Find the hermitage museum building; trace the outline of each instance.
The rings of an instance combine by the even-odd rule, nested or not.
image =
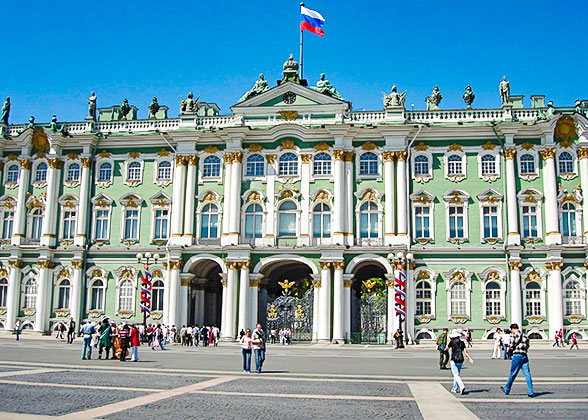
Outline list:
[[[390,342],[399,327],[410,342],[435,339],[444,328],[470,329],[474,338],[491,338],[496,330],[517,322],[532,339],[552,339],[561,328],[566,338],[574,331],[584,340],[588,334],[586,283],[588,260],[588,202],[582,198],[588,188],[588,100],[557,108],[543,96],[512,95],[505,77],[497,90],[495,109],[475,109],[473,90],[467,86],[462,109],[442,109],[442,94],[437,86],[426,100],[426,110],[406,110],[405,95],[395,88],[384,96],[381,110],[356,111],[322,74],[317,83],[298,78],[298,63],[291,58],[283,64],[283,77],[276,84],[260,77],[224,116],[214,102],[202,102],[191,93],[173,111],[153,100],[144,116],[128,101],[106,108],[97,107],[100,98],[92,91],[86,117],[73,121],[9,125],[9,100],[4,104],[0,143],[0,325],[11,331],[18,317],[25,332],[49,334],[61,322],[101,321],[106,316],[118,322],[142,324],[141,287],[147,256],[151,278],[150,324],[219,326],[224,340],[234,340],[241,329],[260,323],[267,329],[291,328],[294,341],[351,343]],[[396,279],[405,278],[403,315],[398,317]]]

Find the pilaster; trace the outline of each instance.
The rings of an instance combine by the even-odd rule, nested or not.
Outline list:
[[[77,219],[76,226],[76,232],[74,240],[74,244],[77,246],[82,247],[86,244],[86,234],[89,221],[88,218],[88,214],[90,199],[89,195],[90,187],[90,169],[92,161],[90,157],[81,157],[81,172],[80,193]],[[79,322],[76,317],[76,322]]]
[[[52,271],[55,265],[52,261],[46,260],[39,260],[38,264],[40,268],[39,271],[37,295],[36,303],[35,326],[35,331],[45,333],[49,330],[50,305],[52,286]]]
[[[346,232],[345,245],[352,246],[354,245],[354,212],[353,208],[354,193],[354,167],[353,162],[355,153],[351,152],[345,152],[344,157],[345,167],[346,207],[346,219],[345,230]]]
[[[515,323],[522,328],[522,323],[523,319],[522,314],[522,304],[520,270],[522,263],[519,259],[511,259],[508,263],[510,271],[510,319],[511,323]]]
[[[332,263],[334,271],[333,286],[333,336],[332,343],[342,344],[345,343],[345,316],[344,283],[343,272],[345,265],[344,261],[336,261]]]
[[[334,244],[342,245],[344,244],[345,226],[345,211],[346,205],[344,167],[344,150],[334,150],[333,155],[335,159],[334,166],[334,203],[332,240]]]
[[[563,307],[562,284],[562,279],[561,270],[563,266],[563,261],[550,261],[545,263],[547,269],[549,274],[548,279],[548,305],[549,337],[550,338],[554,337],[557,331],[563,328]]]
[[[224,190],[223,211],[222,224],[221,245],[225,246],[230,244],[230,231],[231,227],[230,208],[230,203],[232,196],[232,158],[230,153],[226,153],[224,156],[225,167],[224,174]]]
[[[320,306],[320,301],[321,279],[321,274],[312,274],[313,296],[313,330],[312,341],[317,342],[319,338],[319,326],[320,312],[319,314]]]
[[[394,172],[395,170],[395,152],[391,151],[383,151],[384,167],[384,186],[385,190],[384,195],[385,206],[384,211],[384,243],[387,247],[394,243],[395,229],[395,182],[394,184],[395,176]]]
[[[508,246],[521,245],[521,239],[518,224],[518,209],[516,181],[515,165],[514,161],[516,152],[516,148],[504,148],[504,154],[506,169],[506,190],[507,212],[507,225],[508,229],[507,242]]]
[[[276,154],[266,154],[267,168],[267,175],[266,179],[267,183],[266,193],[267,197],[266,211],[266,231],[263,242],[265,246],[274,246],[276,233],[275,230],[276,223],[275,218],[275,198],[276,160]]]
[[[580,169],[581,187],[583,193],[586,194],[588,191],[588,147],[580,147],[577,151],[579,162]],[[583,228],[582,230],[584,239],[584,243],[588,243],[588,197],[584,197],[582,203],[583,213],[582,211],[583,224]]]
[[[562,243],[561,233],[559,231],[558,209],[557,200],[557,191],[555,165],[555,147],[547,147],[540,151],[540,153],[544,162],[543,174],[545,201],[545,212],[546,224],[545,243],[548,245],[558,245]]]
[[[183,234],[183,218],[185,194],[185,177],[187,162],[186,156],[177,155],[175,158],[175,164],[173,188],[171,223],[171,232],[170,245],[181,245],[181,238]]]
[[[319,309],[319,334],[318,338],[319,342],[325,342],[329,343],[331,339],[331,276],[332,262],[320,261],[319,264],[321,268],[321,284],[319,298],[320,298]]]
[[[70,315],[75,321],[79,325],[80,321],[82,317],[82,301],[83,281],[83,270],[84,264],[81,259],[76,259],[71,262],[73,270],[72,283],[70,301]]]
[[[310,237],[310,224],[305,222],[311,219],[310,212],[311,203],[310,198],[310,180],[312,161],[312,154],[301,154],[301,185],[300,204],[301,212],[300,235],[298,238],[298,246],[310,246],[311,242]]]
[[[27,194],[29,187],[31,165],[32,161],[25,157],[23,157],[20,161],[19,183],[16,208],[14,219],[14,224],[13,235],[11,240],[11,244],[17,246],[21,245],[23,240],[25,237],[25,228],[26,208]]]
[[[6,326],[7,329],[13,330],[14,326],[19,310],[19,297],[21,285],[21,270],[23,266],[23,261],[20,259],[11,257],[8,261],[8,264],[10,268],[7,295],[7,303]]]
[[[246,328],[250,328],[253,330],[254,326],[250,324],[251,316],[250,294],[251,294],[249,277],[250,261],[239,262],[240,275],[239,282],[239,313],[237,331],[245,330]]]
[[[42,227],[41,246],[53,247],[56,243],[56,234],[58,205],[58,197],[61,169],[64,163],[56,157],[47,159],[49,166],[47,176],[48,181],[45,208],[45,212],[43,218]]]
[[[192,245],[194,236],[195,203],[196,170],[197,160],[197,156],[195,155],[186,156],[187,160],[187,171],[186,188],[183,221],[184,226],[183,229],[182,243],[188,245]]]

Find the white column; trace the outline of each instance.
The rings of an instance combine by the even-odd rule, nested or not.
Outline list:
[[[320,299],[319,311],[319,341],[324,342],[330,342],[331,336],[331,314],[330,310],[331,308],[331,271],[332,263],[322,261],[320,262],[321,270],[321,290],[319,295]]]
[[[556,176],[555,167],[555,147],[549,147],[544,149],[540,152],[543,158],[544,165],[543,168],[543,174],[545,201],[545,224],[546,226],[545,241],[547,245],[561,244],[561,235],[559,231],[559,224],[558,213]]]
[[[319,336],[319,332],[320,316],[320,301],[321,279],[321,275],[312,274],[313,294],[313,326],[312,341],[317,343]]]
[[[178,238],[182,237],[183,231],[183,224],[182,226],[184,209],[185,187],[184,183],[185,181],[185,176],[187,160],[185,156],[175,156],[175,164],[173,188],[171,227],[171,242],[179,242]]]
[[[510,323],[516,323],[521,329],[523,320],[522,313],[522,305],[521,286],[520,269],[522,265],[521,261],[513,260],[509,261],[510,275]]]
[[[310,239],[310,222],[311,218],[310,213],[310,208],[311,204],[310,197],[310,181],[312,154],[301,154],[301,186],[300,205],[301,209],[300,230],[300,235],[298,238],[298,246],[309,246],[311,242]]]
[[[585,196],[588,191],[588,148],[584,147],[585,148],[579,148],[577,151],[580,166],[581,188],[584,196]],[[584,197],[582,203],[583,211],[582,215],[583,217],[583,228],[582,230],[584,238],[584,243],[588,243],[588,197]]]
[[[232,195],[232,153],[228,153],[224,155],[225,166],[224,171],[224,191],[223,208],[222,227],[221,244],[226,245],[230,244],[229,239],[231,227],[230,208],[230,203]]]
[[[237,332],[239,332],[243,329],[250,328],[253,330],[254,326],[250,325],[251,316],[250,313],[251,308],[250,303],[249,271],[250,263],[249,261],[244,261],[239,264],[240,269],[239,288],[239,312]]]
[[[205,298],[205,288],[204,290],[205,285],[198,285],[195,291],[195,323],[199,326],[203,325],[204,320]]]
[[[180,316],[181,306],[181,296],[180,292],[181,284],[181,274],[180,276],[181,261],[169,261],[170,268],[169,289],[169,310],[168,312],[169,324],[177,328],[181,328],[181,320]]]
[[[399,151],[395,153],[397,160],[397,174],[396,178],[397,192],[397,236],[403,236],[402,242],[408,241],[407,220],[407,195],[406,164],[407,151]]]
[[[231,179],[230,219],[230,244],[235,245],[239,244],[240,228],[241,200],[242,178],[242,159],[243,155],[242,152],[235,152],[233,155],[233,161],[231,171],[232,172]]]
[[[71,290],[70,303],[70,316],[74,319],[78,326],[82,317],[82,302],[83,280],[83,261],[79,260],[72,261],[73,271]]]
[[[341,344],[345,343],[345,322],[344,318],[345,312],[344,289],[343,273],[344,265],[345,265],[344,261],[338,261],[333,263],[334,265],[333,294],[333,342]]]
[[[393,335],[398,328],[398,320],[395,314],[395,303],[394,280],[394,274],[386,274],[387,294],[387,343],[394,343]]]
[[[35,331],[46,333],[49,329],[50,303],[52,292],[51,270],[54,266],[53,262],[45,260],[38,263],[40,267],[39,272],[36,304]]]
[[[548,305],[549,338],[554,337],[556,332],[563,328],[563,305],[561,269],[564,262],[557,261],[546,263],[546,267],[549,273],[548,278],[548,285],[547,289],[548,295]]]
[[[192,155],[187,157],[187,175],[186,186],[185,201],[183,218],[184,225],[183,234],[186,239],[183,241],[190,245],[193,244],[195,211],[194,213],[195,204],[196,169],[197,159],[197,155]]]
[[[507,245],[520,245],[521,241],[518,225],[518,207],[516,183],[515,158],[516,148],[504,149],[505,164],[506,168],[506,190],[507,212],[507,220],[508,228]]]
[[[354,152],[345,152],[344,158],[345,164],[345,176],[346,198],[346,225],[345,229],[346,233],[346,245],[354,246],[354,223],[353,219],[354,215],[353,204],[354,198],[353,191],[355,183],[353,177],[353,164]],[[350,341],[350,336],[348,338]]]
[[[21,286],[21,269],[23,264],[22,260],[9,260],[10,271],[9,276],[9,281],[7,293],[7,298],[6,329],[11,330],[13,329],[19,310],[19,298]]]
[[[88,209],[90,201],[89,193],[90,189],[90,174],[91,158],[81,158],[82,168],[81,175],[79,204],[76,225],[76,234],[74,240],[74,244],[77,246],[84,246],[86,242],[87,227],[89,222],[88,217]],[[76,318],[75,318],[76,322],[80,321]]]
[[[13,235],[11,241],[12,245],[20,245],[25,236],[25,228],[26,208],[27,194],[29,187],[29,182],[31,165],[31,161],[23,158],[20,162],[19,184],[16,209],[14,219],[14,224]]]
[[[408,342],[412,344],[414,340],[415,329],[414,322],[416,312],[415,289],[413,279],[413,270],[411,267],[412,263],[408,262],[406,266],[406,295],[407,293],[406,302],[406,311],[407,315],[405,323],[405,327],[404,336],[405,340],[408,339]]]
[[[178,325],[186,325],[188,320],[189,289],[192,274],[180,274],[180,283],[179,302],[180,300],[179,308],[179,312],[178,319],[179,317]]]
[[[227,310],[228,306],[227,297],[228,273],[220,273],[222,288],[222,293],[221,316],[221,336],[224,340],[225,333],[228,329],[228,323]]]
[[[42,227],[41,246],[53,246],[56,241],[56,229],[58,222],[57,214],[58,206],[58,197],[61,168],[64,163],[56,158],[48,159],[49,168],[47,174],[47,191],[44,217],[43,215]]]
[[[333,154],[335,158],[334,167],[334,206],[332,228],[332,238],[333,244],[337,244],[344,245],[345,218],[345,210],[346,206],[345,193],[344,163],[343,159],[345,151],[341,150],[334,150]]]
[[[275,164],[276,154],[266,155],[267,164],[266,189],[267,200],[266,205],[266,221],[265,228],[264,245],[269,246],[273,246],[275,243],[275,191],[275,176],[276,178]]]
[[[249,274],[250,298],[250,320],[249,324],[251,329],[255,328],[258,321],[258,299],[259,287],[261,275],[257,274]]]
[[[395,236],[395,185],[394,166],[395,152],[391,151],[383,151],[384,165],[384,185],[385,189],[384,196],[385,205],[384,212],[384,241],[385,245],[391,245],[394,243],[393,236]]]
[[[343,279],[344,287],[344,294],[343,298],[344,302],[344,315],[343,313],[344,321],[344,336],[347,342],[351,344],[351,290],[353,274],[344,274],[344,281]]]
[[[236,331],[236,305],[237,291],[238,271],[236,268],[235,262],[227,262],[227,267],[228,271],[227,275],[226,306],[226,310],[224,311],[226,318],[225,329],[222,333],[223,338],[230,341],[234,340]]]

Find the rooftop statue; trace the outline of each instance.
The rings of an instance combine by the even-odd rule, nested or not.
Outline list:
[[[251,90],[247,91],[236,103],[240,103],[254,96],[262,93],[270,89],[268,83],[264,78],[264,74],[260,74],[258,79],[255,83]]]
[[[121,120],[126,120],[129,113],[131,109],[131,107],[128,102],[128,99],[125,98],[118,112],[118,119]]]
[[[281,79],[280,84],[287,82],[291,82],[299,84],[300,82],[298,71],[299,66],[297,62],[293,58],[293,54],[290,54],[289,58],[283,65],[283,78]]]
[[[180,113],[183,114],[194,114],[197,112],[199,104],[199,96],[195,101],[193,98],[193,93],[189,92],[187,100],[182,97],[181,98]]]
[[[94,92],[92,90],[91,95],[87,100],[88,106],[88,115],[87,119],[96,120],[96,106],[97,98]]]
[[[153,97],[152,101],[148,108],[149,112],[148,117],[150,119],[155,119],[156,117],[157,112],[158,112],[160,107],[159,105],[156,97]]]
[[[325,72],[320,74],[320,80],[316,82],[316,87],[310,86],[309,89],[316,91],[320,93],[326,94],[336,99],[341,100],[345,100],[341,96],[337,91],[326,78]]]
[[[2,114],[1,119],[4,124],[8,125],[9,123],[9,116],[11,104],[10,101],[10,97],[7,97],[2,108]]]
[[[59,130],[59,126],[57,122],[57,118],[56,115],[53,115],[51,120],[50,127],[51,131],[55,133],[56,132]]]
[[[433,90],[431,95],[425,98],[425,101],[427,105],[427,111],[435,110],[439,110],[439,105],[443,97],[440,93],[438,86],[434,86]]]
[[[501,97],[502,103],[503,106],[509,104],[510,88],[510,84],[507,80],[507,76],[503,76],[503,80],[500,82],[499,87],[499,92]]]
[[[385,108],[404,108],[405,101],[406,97],[406,90],[400,94],[397,91],[397,86],[393,85],[390,95],[383,92],[383,102]]]
[[[467,105],[467,109],[472,109],[472,104],[475,98],[475,94],[473,92],[472,87],[468,85],[465,90],[464,94],[462,96],[464,100]]]
[[[26,128],[28,129],[29,128],[34,129],[35,123],[34,125],[35,119],[34,115],[33,117],[32,115],[29,119],[29,123]]]

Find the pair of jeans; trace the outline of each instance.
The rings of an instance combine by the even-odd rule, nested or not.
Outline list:
[[[265,359],[265,349],[254,349],[255,354],[256,370],[257,372],[261,372],[262,367]]]
[[[243,370],[247,372],[251,372],[251,360],[252,350],[250,349],[242,349],[243,361]]]
[[[91,343],[92,337],[90,336],[84,336],[83,341],[83,343],[82,358],[86,358],[90,359],[92,350]]]
[[[528,395],[534,394],[528,356],[525,354],[513,354],[512,358],[510,374],[506,386],[504,387],[504,391],[507,395],[510,392],[512,385],[520,370],[522,370],[524,375],[526,379],[528,390]]]
[[[132,346],[131,349],[131,361],[137,362],[138,360],[138,346]]]
[[[465,387],[465,386],[460,376],[460,372],[462,368],[463,364],[463,362],[459,363],[457,363],[452,360],[451,359],[450,364],[451,370],[454,377],[454,380],[452,390],[453,393],[461,392]]]

